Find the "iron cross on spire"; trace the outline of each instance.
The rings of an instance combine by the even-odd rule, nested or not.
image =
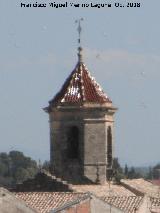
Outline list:
[[[78,28],[77,29],[79,37],[78,38],[78,45],[79,43],[78,52],[78,56],[79,62],[82,62],[82,54],[81,39],[81,33],[82,31],[81,22],[85,19],[81,18],[79,19],[78,19],[74,22],[77,23],[78,23]]]
[[[85,19],[81,18],[79,19],[78,19],[74,22],[77,23],[78,23],[78,27],[77,30],[79,35],[78,42],[80,47],[81,45],[81,33],[82,31],[81,22]]]

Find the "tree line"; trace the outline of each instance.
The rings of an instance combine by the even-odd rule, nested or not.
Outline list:
[[[21,183],[25,180],[29,178],[33,178],[35,175],[40,169],[40,168],[44,169],[48,171],[50,170],[50,165],[48,161],[45,161],[41,166],[37,164],[37,162],[29,157],[25,156],[22,152],[16,151],[10,151],[9,153],[5,153],[5,152],[0,153],[0,186],[5,186],[3,187],[9,188],[14,187],[16,183]],[[148,172],[146,174],[142,171],[138,171],[136,167],[128,167],[126,164],[124,168],[119,164],[118,158],[114,158],[113,160],[112,167],[112,171],[110,180],[114,181],[116,183],[120,183],[121,178],[122,179],[126,179],[143,178],[152,180],[153,179],[160,179],[160,164],[155,165],[153,168],[148,168]]]
[[[136,167],[129,167],[128,168],[127,163],[124,168],[122,167],[121,166],[118,160],[118,158],[114,158],[113,160],[112,169],[112,175],[111,179],[116,183],[120,183],[120,180],[123,179],[132,179],[143,178],[147,180],[155,180],[159,179],[160,181],[160,163],[157,164],[151,168],[151,167],[140,168]]]
[[[29,157],[23,156],[25,155],[21,152],[17,151],[10,151],[9,153],[5,153],[5,152],[0,153],[0,186],[11,187],[18,183],[20,183],[29,178],[32,178],[37,173],[38,169],[37,162],[33,160]]]

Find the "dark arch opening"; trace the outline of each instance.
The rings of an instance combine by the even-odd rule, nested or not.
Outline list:
[[[70,128],[68,134],[67,146],[69,147],[67,147],[68,151],[68,158],[73,159],[78,159],[79,155],[79,131],[78,127],[74,126]]]
[[[107,158],[108,168],[111,168],[112,166],[112,131],[110,125],[107,130]]]

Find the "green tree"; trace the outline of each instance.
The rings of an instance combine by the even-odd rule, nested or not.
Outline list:
[[[45,161],[42,166],[42,170],[43,169],[47,171],[50,172],[50,162],[49,161]]]
[[[9,155],[8,157],[7,153],[2,152],[1,154],[0,152],[0,175],[3,176],[8,176],[10,171],[10,166]],[[5,169],[4,167],[5,165]]]
[[[33,160],[29,157],[23,156],[25,155],[21,152],[17,151],[12,151],[8,153],[10,154],[4,153],[0,153],[0,183],[1,187],[3,184],[4,186],[8,185],[8,187],[9,187],[17,183],[22,182],[27,179],[30,178],[31,178],[36,174],[38,170],[36,161]]]
[[[157,164],[157,165],[153,167],[152,174],[153,179],[160,179],[160,164]]]
[[[121,167],[119,162],[118,159],[119,158],[115,158],[114,157],[112,166],[113,170],[113,180],[116,184],[120,184],[120,180],[125,177],[124,176],[124,175],[122,167]]]
[[[30,178],[30,175],[28,170],[21,167],[22,168],[18,168],[15,173],[14,176],[15,183],[20,183],[29,178]]]
[[[0,162],[0,175],[5,177],[6,176],[8,175],[8,169],[5,164],[5,162],[4,164],[1,160]]]
[[[141,175],[137,172],[136,172],[134,167],[131,167],[128,173],[128,178],[130,179],[134,179],[142,177],[142,175]]]
[[[152,167],[149,167],[149,171],[147,175],[146,174],[146,179],[152,180],[153,178],[153,171]]]
[[[125,164],[124,173],[125,177],[128,178],[128,168],[127,164]]]

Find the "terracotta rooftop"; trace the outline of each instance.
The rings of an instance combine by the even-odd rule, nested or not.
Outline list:
[[[18,192],[20,193],[15,193],[15,196],[20,199],[24,201],[28,206],[36,211],[36,212],[41,213],[47,213],[56,208],[62,207],[68,203],[78,200],[78,201],[86,199],[88,195],[84,193],[80,193],[54,192]]]
[[[97,196],[97,197],[112,196],[135,196],[135,194],[131,192],[131,191],[120,185],[116,185],[112,184],[111,183],[110,188],[108,183],[104,184],[106,185],[91,185],[93,184],[89,185],[72,185],[72,190],[74,190],[76,192],[90,192]]]
[[[121,183],[124,184],[125,187],[131,190],[133,189],[138,191],[144,194],[146,194],[153,197],[156,197],[159,192],[159,186],[157,186],[152,183],[141,178],[139,179],[125,179],[121,180]]]
[[[94,103],[107,103],[105,102],[111,103],[111,101],[108,97],[103,91],[101,87],[95,80],[91,75],[87,68],[83,62],[78,62],[75,68],[71,73],[64,83],[61,89],[56,95],[49,103],[52,105],[55,105],[65,103],[76,103],[81,104],[85,102]]]
[[[151,197],[150,199],[151,207],[150,205],[151,212],[156,213],[160,213],[160,197]]]
[[[144,197],[138,196],[119,196],[121,197],[115,196],[111,196],[113,197],[102,197],[103,200],[107,202],[107,203],[112,205],[120,209],[126,213],[135,213],[139,208],[142,202],[143,198]]]
[[[153,184],[158,185],[160,186],[160,180],[158,179],[154,179],[156,180],[151,180],[151,181]]]
[[[26,203],[16,198],[13,193],[12,193],[6,189],[2,187],[0,187],[0,213],[21,213],[19,212],[23,213],[21,212],[33,213],[32,209],[28,206],[27,207]]]

